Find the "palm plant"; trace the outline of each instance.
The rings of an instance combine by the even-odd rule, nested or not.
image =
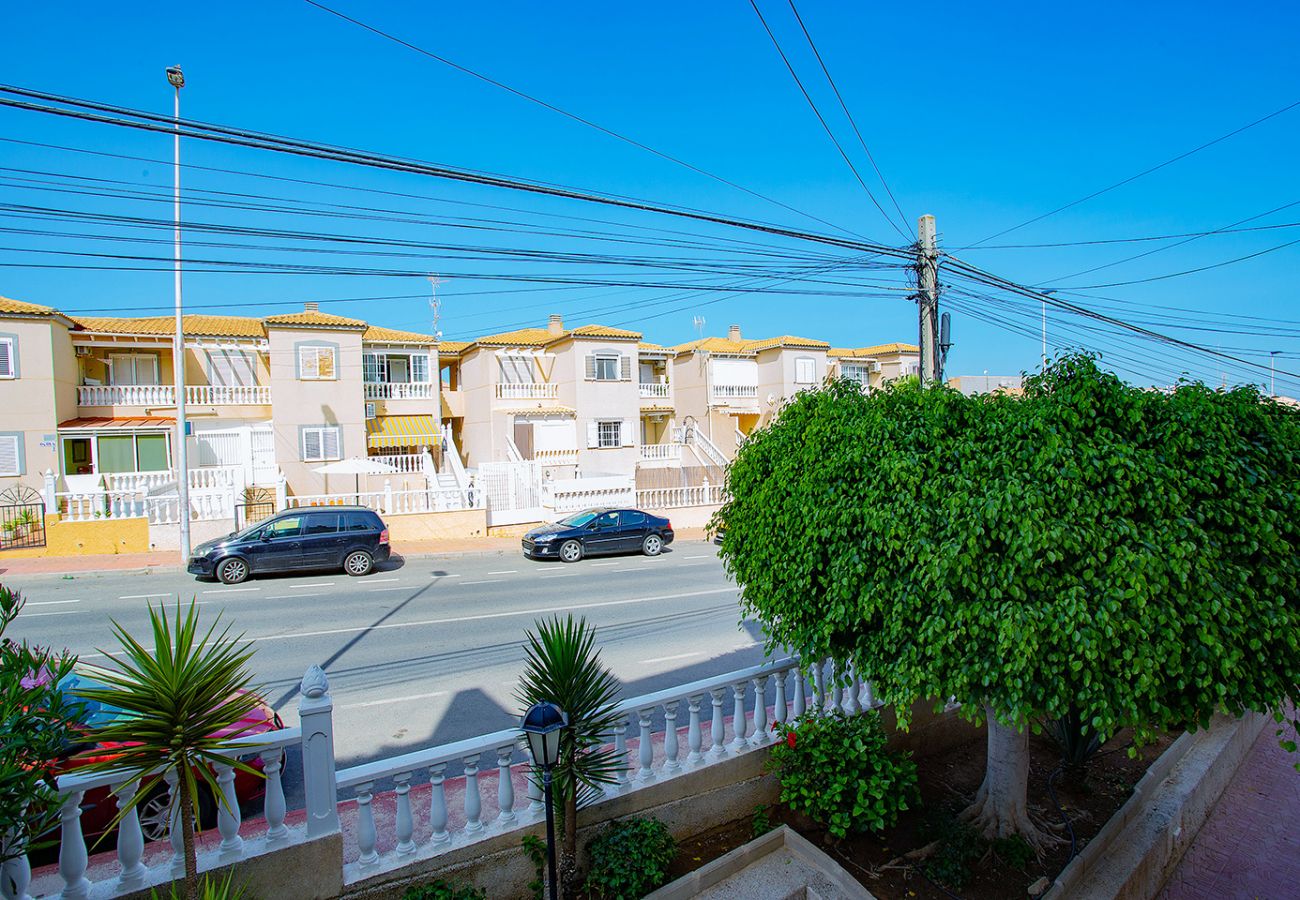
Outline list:
[[[559,865],[561,882],[566,896],[573,896],[576,885],[577,810],[599,796],[602,786],[615,783],[625,761],[606,744],[611,733],[625,724],[615,708],[619,683],[603,664],[594,645],[595,629],[583,618],[576,619],[571,615],[535,622],[535,631],[527,633],[526,664],[515,698],[525,707],[544,700],[557,704],[568,716],[568,727],[562,730],[558,762],[553,772],[554,786],[558,795],[562,832]]]
[[[246,665],[253,653],[251,645],[221,626],[220,614],[205,633],[200,630],[196,605],[192,602],[183,613],[179,598],[173,620],[162,605],[148,607],[154,651],[147,649],[114,620],[113,631],[123,647],[123,658],[114,660],[115,669],[95,669],[94,676],[104,684],[103,688],[78,688],[78,696],[121,709],[123,714],[91,731],[93,740],[122,744],[115,756],[94,763],[89,769],[135,770],[139,789],[118,814],[118,819],[136,806],[169,774],[177,779],[171,797],[173,822],[179,815],[185,861],[185,894],[191,900],[201,897],[194,840],[200,785],[222,806],[229,803],[217,782],[213,766],[222,763],[259,776],[256,769],[228,755],[232,740],[248,729],[239,725],[261,702],[248,688],[250,677]]]

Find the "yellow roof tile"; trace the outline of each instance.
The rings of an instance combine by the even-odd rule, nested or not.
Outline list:
[[[430,335],[387,328],[380,326],[371,325],[367,328],[362,337],[363,341],[368,342],[400,343],[407,344],[432,344],[437,343],[437,339]]]
[[[673,348],[647,342],[639,342],[638,347],[639,351],[647,353],[661,353],[670,354],[674,352]]]
[[[48,316],[60,315],[59,311],[51,307],[26,302],[0,296],[0,314]]]
[[[778,348],[822,350],[829,349],[829,344],[823,341],[788,335],[783,335],[771,338],[752,340],[743,342],[752,350],[761,351]]]
[[[260,338],[265,336],[261,320],[249,317],[194,314],[183,316],[183,332],[188,335],[223,337]],[[107,334],[128,334],[170,336],[174,334],[174,316],[157,316],[132,318],[116,317],[74,317],[73,320],[82,330]]]
[[[594,324],[586,324],[566,333],[571,336],[602,337],[621,339],[638,340],[643,336],[638,332],[613,327]]]
[[[297,313],[276,315],[267,317],[263,320],[267,325],[282,326],[341,328],[367,328],[367,323],[361,320],[349,318],[321,312],[317,310],[307,310]]]
[[[678,354],[701,350],[712,353],[751,356],[755,355],[755,351],[748,347],[749,341],[733,341],[723,338],[709,337],[679,345],[673,348]]]
[[[919,346],[911,344],[896,342],[860,348],[833,348],[828,351],[828,356],[835,358],[866,358],[890,354],[919,353]]]
[[[472,342],[489,346],[541,346],[556,338],[545,328],[527,328],[481,337]]]
[[[446,356],[457,355],[472,345],[468,342],[458,341],[447,341],[446,340],[438,342],[438,347],[440,355]]]

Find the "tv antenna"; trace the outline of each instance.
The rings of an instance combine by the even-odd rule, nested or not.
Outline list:
[[[437,287],[444,281],[436,274],[430,274],[427,278],[430,284],[431,294],[429,302],[432,313],[432,328],[435,339],[441,340],[441,334],[439,329],[440,311],[440,300],[437,293]]]
[[[700,339],[703,339],[703,333],[706,322],[705,317],[696,314],[693,319],[693,324],[699,335]]]

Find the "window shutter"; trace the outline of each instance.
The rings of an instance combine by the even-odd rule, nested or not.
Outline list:
[[[597,376],[597,366],[595,354],[588,354],[586,357],[586,380],[595,380]]]
[[[318,349],[317,365],[320,379],[333,379],[335,376],[335,361],[333,348],[322,347]]]
[[[0,475],[21,475],[19,463],[18,443],[19,437],[12,435],[0,436]]]
[[[135,383],[134,376],[134,369],[131,357],[126,355],[111,355],[110,360],[110,380],[113,385],[131,385]]]
[[[142,384],[155,385],[159,384],[158,357],[151,355],[136,356],[136,384]]]
[[[625,447],[635,446],[634,435],[632,425],[632,421],[626,419],[622,421],[620,428],[621,444]],[[626,356],[623,360],[627,361]]]
[[[14,377],[14,366],[13,339],[0,339],[0,377],[10,378]]]
[[[620,357],[620,377],[622,381],[632,381],[632,361],[629,356],[625,355]]]
[[[598,423],[594,422],[587,423],[587,445],[589,449],[596,448],[599,446],[598,428]]]
[[[322,447],[324,459],[340,459],[339,436],[339,429],[336,427],[322,429]]]
[[[318,461],[321,457],[321,433],[319,429],[304,429],[303,434],[303,457],[304,461]]]
[[[299,347],[299,377],[303,379],[314,378],[318,377],[318,369],[315,348],[311,347]]]

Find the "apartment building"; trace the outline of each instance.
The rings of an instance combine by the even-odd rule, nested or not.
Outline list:
[[[919,347],[913,344],[899,343],[890,343],[858,348],[831,348],[827,354],[832,377],[850,380],[860,384],[866,389],[878,388],[891,381],[904,377],[919,376]]]
[[[269,487],[284,479],[291,494],[323,492],[328,483],[315,467],[349,457],[374,456],[399,463],[402,474],[418,474],[422,449],[441,445],[441,424],[436,341],[430,336],[372,326],[362,321],[328,314],[309,304],[302,312],[262,318],[196,315],[183,317],[185,392],[190,477],[205,470],[233,472],[238,484]],[[58,476],[97,475],[110,487],[160,483],[173,471],[176,412],[172,317],[75,317],[44,306],[0,298],[0,479],[12,478],[38,489],[47,468]]]

